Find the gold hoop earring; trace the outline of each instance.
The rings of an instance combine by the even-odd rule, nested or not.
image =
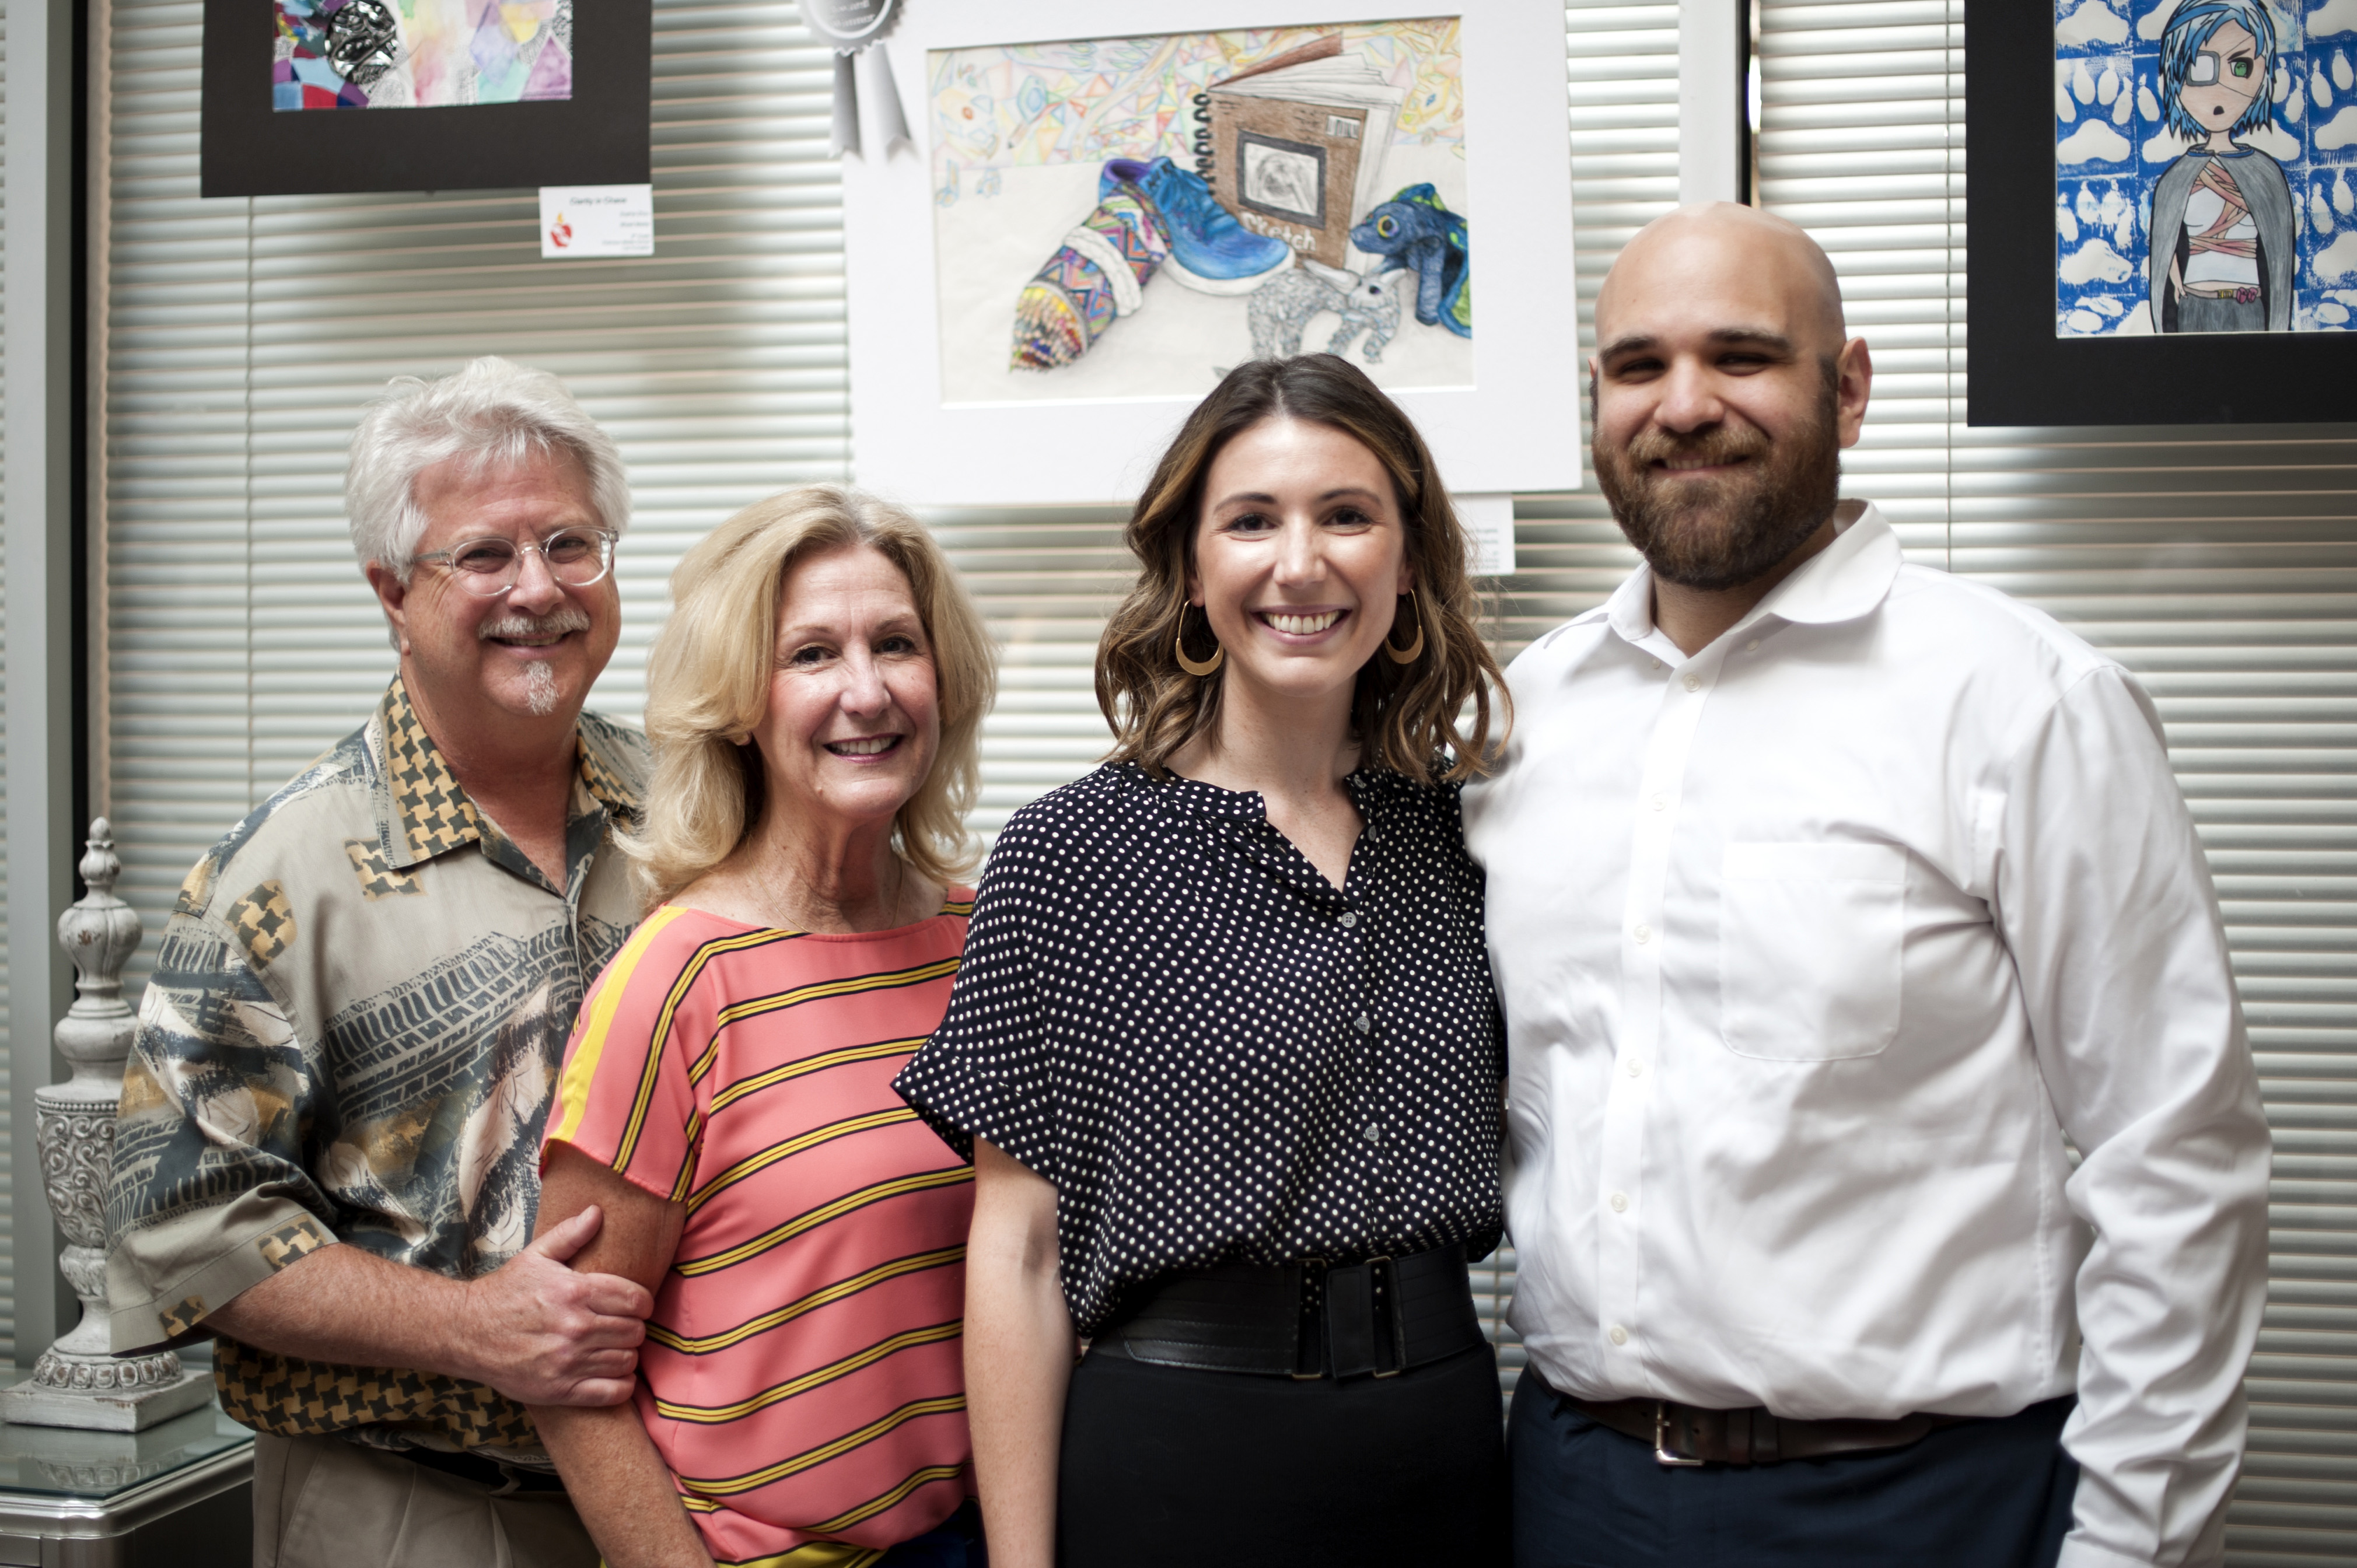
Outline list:
[[[1411,664],[1420,658],[1425,649],[1425,635],[1420,605],[1416,603],[1415,595],[1411,593],[1399,596],[1416,607],[1416,628],[1415,639],[1408,648],[1402,650],[1393,645],[1387,631],[1383,647],[1384,653],[1394,661],[1402,665]]]
[[[1188,605],[1182,600],[1178,619],[1178,632],[1174,641],[1174,650],[1178,663],[1188,673],[1198,678],[1207,678],[1220,670],[1224,660],[1224,648],[1215,646],[1215,651],[1208,660],[1198,661],[1189,658],[1184,648],[1184,621]]]

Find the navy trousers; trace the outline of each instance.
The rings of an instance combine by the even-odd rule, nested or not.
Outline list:
[[[1510,1423],[1514,1568],[2051,1568],[2069,1529],[2079,1469],[2058,1441],[2073,1401],[2065,1398],[2030,1406],[2012,1417],[1941,1428],[1907,1448],[1751,1466],[1666,1467],[1656,1462],[1650,1445],[1590,1421],[1526,1368],[1518,1381]]]

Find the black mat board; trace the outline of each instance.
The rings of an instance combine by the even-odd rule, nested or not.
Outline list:
[[[2051,42],[2055,24],[2051,0],[1972,0],[1965,12],[1969,222],[1967,269],[1968,424],[2045,425],[2346,422],[2357,419],[2357,332],[2182,334],[2057,338],[2056,177]]]
[[[276,111],[273,106],[269,64],[275,27],[271,0],[205,0],[202,60],[200,194],[206,198],[337,192],[429,191],[543,186],[649,183],[651,177],[651,0],[582,0],[575,14],[574,96],[568,101],[424,108]]]

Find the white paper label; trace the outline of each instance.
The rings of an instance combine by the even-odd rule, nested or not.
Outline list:
[[[540,188],[541,252],[544,259],[651,255],[655,250],[651,184]]]
[[[1512,495],[1503,493],[1452,494],[1450,498],[1471,543],[1472,560],[1471,572],[1476,575],[1506,575],[1515,571]]]

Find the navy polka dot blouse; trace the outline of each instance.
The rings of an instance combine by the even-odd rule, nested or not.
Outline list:
[[[1088,1336],[1116,1316],[1124,1291],[1168,1273],[1236,1259],[1270,1264],[1307,1256],[1340,1263],[1460,1242],[1478,1260],[1501,1238],[1500,1094],[1505,1048],[1484,945],[1482,878],[1462,848],[1458,791],[1368,768],[1344,781],[1366,824],[1339,891],[1266,819],[1262,797],[1112,763],[1018,811],[997,840],[977,897],[961,971],[942,1026],[895,1081],[899,1093],[963,1153],[985,1139],[1057,1187],[1062,1283],[1077,1331]]]

